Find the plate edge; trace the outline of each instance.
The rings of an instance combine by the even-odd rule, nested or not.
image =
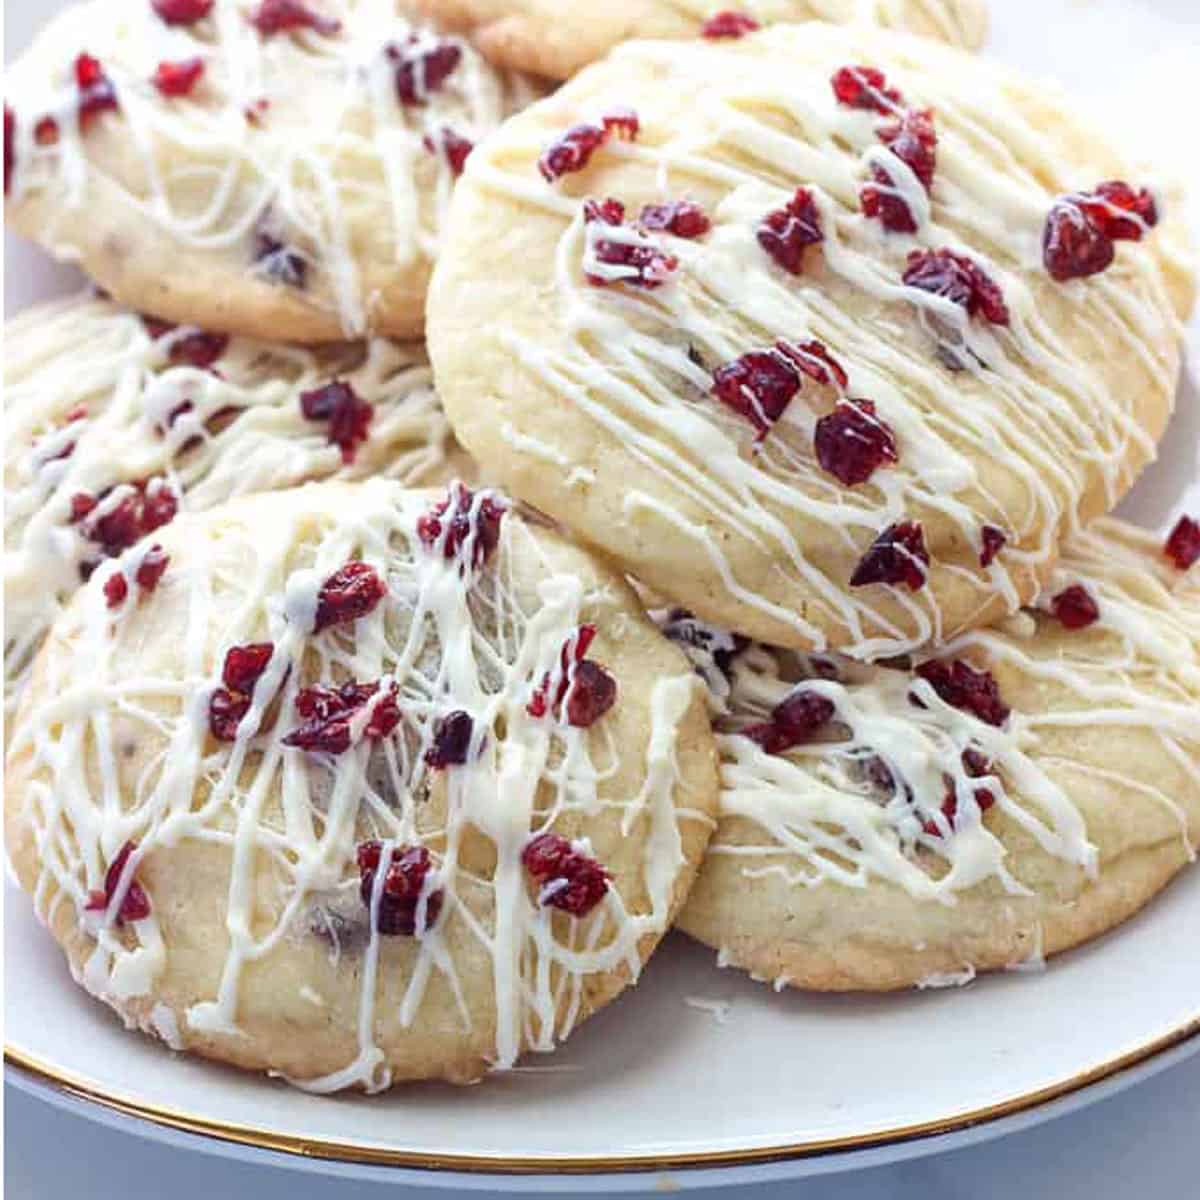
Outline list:
[[[580,1175],[647,1172],[760,1165],[912,1143],[990,1124],[1046,1105],[1113,1078],[1191,1041],[1200,1053],[1200,1010],[1180,1025],[1095,1066],[1043,1087],[985,1106],[911,1125],[884,1129],[858,1135],[752,1148],[657,1155],[589,1156],[503,1156],[436,1154],[281,1134],[249,1125],[229,1124],[126,1097],[54,1067],[6,1042],[3,1055],[6,1067],[13,1068],[73,1098],[170,1129],[248,1147],[310,1159],[318,1159],[378,1167],[416,1168],[429,1171],[511,1175]]]

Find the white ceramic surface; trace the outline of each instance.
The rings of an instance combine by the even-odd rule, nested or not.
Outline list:
[[[716,970],[707,951],[674,937],[650,965],[640,986],[584,1027],[562,1052],[468,1091],[430,1085],[375,1098],[321,1099],[176,1056],[133,1034],[76,990],[19,892],[6,884],[6,1037],[9,1048],[89,1087],[144,1107],[170,1109],[218,1125],[245,1125],[287,1138],[440,1159],[603,1160],[614,1163],[881,1139],[928,1124],[944,1128],[1064,1087],[1124,1055],[1200,1022],[1200,958],[1195,952],[1200,870],[1181,880],[1141,916],[1097,943],[1059,959],[1040,975],[1009,975],[980,980],[960,990],[880,998],[825,998],[775,994],[734,973]],[[1200,12],[1194,0],[996,0],[990,54],[1060,80],[1191,184],[1194,225],[1200,230],[1200,147],[1194,135],[1196,74],[1200,63]],[[1146,475],[1122,511],[1148,525],[1160,528],[1183,507],[1200,508],[1200,325],[1190,329],[1191,365],[1159,463]],[[63,290],[69,273],[49,266],[36,252],[7,238],[7,310]],[[13,53],[57,2],[8,0],[5,15],[8,50]],[[827,1169],[830,1160],[810,1157],[754,1170],[775,1178]],[[939,1139],[858,1154],[864,1162],[944,1146]],[[688,1001],[698,999],[729,1006],[724,1023]],[[1080,1093],[1041,1112],[1080,1102]],[[495,1189],[523,1184],[495,1179]]]

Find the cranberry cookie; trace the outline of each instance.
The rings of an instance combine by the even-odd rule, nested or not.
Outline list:
[[[976,50],[987,36],[987,11],[983,0],[738,0],[730,4],[712,0],[611,0],[601,5],[564,5],[558,0],[417,0],[424,10],[469,34],[490,60],[561,80],[604,55],[618,43],[631,38],[651,38],[731,40],[773,23],[821,20],[836,23],[862,22],[933,37]]]
[[[177,521],[98,568],[51,631],[16,720],[6,774],[7,845],[18,875],[66,953],[77,981],[136,1025],[187,1051],[283,1075],[309,1090],[378,1089],[403,1080],[436,1077],[464,1083],[511,1064],[525,1049],[547,1050],[636,977],[683,901],[714,823],[717,763],[703,692],[684,655],[658,633],[620,577],[489,491],[414,492],[374,479],[263,494]]]
[[[9,715],[32,658],[61,607],[99,564],[170,521],[178,511],[202,511],[238,494],[286,488],[308,480],[385,475],[407,483],[437,484],[462,473],[469,461],[454,441],[435,392],[423,345],[376,340],[310,350],[214,334],[138,316],[102,299],[82,295],[29,310],[6,324],[4,372],[6,403],[4,470],[5,705]]]
[[[1065,533],[1115,503],[1153,453],[1176,393],[1181,323],[1193,296],[1179,207],[1062,100],[953,48],[903,34],[816,24],[773,27],[732,42],[629,42],[508,123],[473,158],[457,191],[430,297],[428,344],[454,431],[494,478],[607,553],[650,586],[706,619],[779,646],[844,649],[858,658],[900,653],[1000,618],[1034,597]]]
[[[171,320],[251,336],[301,341],[342,340],[371,332],[409,338],[422,330],[426,288],[449,196],[474,143],[534,94],[527,80],[491,67],[465,40],[404,17],[405,4],[364,0],[95,0],[60,14],[7,74],[4,139],[6,212],[11,225],[62,259],[75,260],[118,301]]]
[[[1200,827],[1200,566],[1200,524],[1184,517],[1164,549],[1159,540],[1107,518],[1070,542],[1037,608],[950,643],[934,657],[870,666],[748,645],[676,613],[666,631],[686,645],[712,686],[722,761],[721,821],[680,926],[755,976],[778,984],[825,990],[881,989],[964,981],[983,969],[1027,965],[1107,931],[1136,912],[1196,856]]]

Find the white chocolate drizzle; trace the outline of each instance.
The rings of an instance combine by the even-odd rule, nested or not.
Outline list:
[[[736,857],[745,878],[774,875],[800,889],[835,886],[863,889],[880,880],[899,887],[915,899],[946,904],[990,878],[1011,895],[1029,895],[1003,841],[985,822],[973,793],[986,787],[1000,812],[1034,838],[1042,851],[1095,879],[1105,865],[1074,796],[1060,784],[1064,764],[1076,781],[1102,776],[1114,793],[1135,793],[1163,810],[1193,860],[1200,834],[1197,799],[1172,795],[1146,778],[1137,761],[1105,772],[1087,762],[1087,749],[1067,761],[1044,750],[1045,735],[1065,727],[1150,730],[1166,758],[1182,765],[1186,778],[1200,780],[1200,567],[1186,574],[1171,567],[1157,538],[1106,518],[1074,538],[1048,583],[1047,597],[1080,583],[1097,599],[1100,621],[1050,648],[1039,645],[1039,620],[1047,637],[1058,627],[1053,618],[1021,614],[999,628],[962,635],[936,656],[1010,668],[1057,697],[1042,711],[1015,709],[999,728],[947,703],[907,669],[864,665],[834,656],[815,658],[752,643],[735,653],[727,635],[693,622],[679,641],[709,683],[722,760],[721,816],[750,822],[757,836],[729,838],[720,823],[708,855]],[[781,754],[770,754],[739,731],[762,719],[801,682],[836,705],[832,723],[812,741]],[[972,747],[995,767],[986,777],[972,777],[963,770],[962,753]],[[870,763],[881,760],[895,789],[872,783]],[[958,812],[950,824],[939,818],[949,787],[953,787]],[[1024,965],[1035,970],[1042,960],[1040,928]],[[732,658],[727,681],[712,655],[714,649]]]
[[[447,456],[454,442],[435,390],[423,345],[375,339],[363,345],[332,346],[318,351],[233,338],[210,370],[169,361],[171,344],[196,332],[185,327],[156,340],[139,316],[106,301],[84,294],[28,310],[7,324],[4,372],[6,392],[4,482],[5,706],[10,718],[31,661],[59,610],[80,585],[80,565],[102,553],[71,520],[71,498],[80,492],[96,496],[113,487],[97,513],[121,500],[121,486],[150,478],[163,479],[179,499],[179,512],[202,511],[241,494],[280,489],[321,478],[356,479],[378,474],[407,483],[436,482],[448,475]],[[348,464],[328,438],[328,424],[304,418],[299,396],[334,379],[347,381],[374,410],[366,438]]]
[[[264,220],[310,268],[302,297],[334,313],[347,339],[379,327],[374,311],[381,300],[365,283],[362,245],[369,240],[372,256],[392,261],[398,271],[434,261],[456,176],[441,146],[445,129],[476,143],[536,94],[527,78],[491,67],[462,37],[440,38],[431,27],[402,15],[395,0],[307,0],[311,8],[342,23],[332,36],[305,30],[262,35],[247,18],[255,6],[247,0],[216,0],[210,16],[192,25],[168,25],[155,15],[149,0],[96,0],[73,7],[9,74],[6,97],[16,116],[13,204],[32,194],[52,192],[57,200],[38,236],[60,259],[77,259],[80,251],[61,237],[59,216],[87,205],[96,172],[120,186],[122,200],[186,251],[228,260],[239,275],[255,272],[254,227]],[[72,63],[81,51],[98,58],[115,89],[121,111],[99,114],[94,124],[120,122],[127,178],[103,166],[110,151],[92,152],[89,142],[99,130],[78,128]],[[438,90],[424,89],[420,64],[413,73],[419,104],[399,101],[388,46],[420,51],[440,40],[456,45],[462,58]],[[166,99],[150,83],[159,62],[203,58],[205,73],[191,95]],[[57,142],[39,146],[34,128],[48,114],[59,123]]]
[[[858,30],[776,27],[731,49],[707,43],[628,43],[608,59],[614,81],[669,72],[671,93],[695,95],[694,118],[658,121],[663,83],[642,103],[640,140],[608,143],[594,159],[638,176],[638,202],[702,197],[714,228],[694,241],[657,233],[654,242],[680,262],[664,287],[589,286],[583,270],[598,271],[589,239],[621,237],[620,229],[584,222],[579,194],[586,174],[549,186],[539,178],[515,134],[496,139],[467,166],[470,185],[562,223],[553,259],[555,334],[548,339],[505,328],[496,335],[532,378],[610,436],[655,490],[619,481],[629,522],[690,546],[729,601],[780,628],[779,641],[820,650],[831,644],[858,659],[903,653],[953,634],[999,594],[1010,612],[1031,596],[1030,570],[1045,570],[1097,489],[1111,508],[1155,449],[1137,387],[1116,385],[1108,353],[1139,363],[1144,389],[1169,406],[1174,393],[1181,325],[1169,298],[1158,230],[1140,244],[1122,242],[1115,266],[1090,280],[1052,286],[1040,260],[1042,227],[1055,196],[1096,183],[1033,116],[1006,96],[1007,76],[933,43]],[[849,372],[845,392],[807,382],[760,445],[750,423],[711,396],[713,369],[751,351],[816,338]],[[911,109],[931,108],[940,143],[932,196],[876,135],[885,118],[837,104],[829,85],[832,72],[849,61],[879,64]],[[844,397],[866,397],[895,433],[901,462],[877,470],[867,484],[847,489],[819,467],[812,448],[815,421]],[[848,587],[852,565],[877,533],[906,518],[923,521],[936,571],[966,595],[947,629],[937,588]],[[901,284],[908,253],[943,246],[971,256],[1003,290],[1012,325],[991,325],[942,297]],[[760,248],[755,233],[765,214],[786,204],[798,184],[810,189],[821,215],[825,241],[809,249],[801,276],[788,275]],[[921,222],[915,236],[887,232],[860,212],[857,190],[874,162],[885,167]],[[597,88],[601,65],[578,80],[582,107],[598,110],[638,98]],[[700,603],[648,557],[627,564],[658,589],[694,606]],[[986,569],[978,562],[984,524],[1002,529],[1009,543]],[[630,541],[615,528],[584,531],[612,553],[621,554]],[[532,499],[554,513],[558,498],[551,475]],[[520,442],[533,428],[504,433],[518,454],[536,451]],[[572,460],[591,451],[591,438],[566,448]],[[1055,313],[1040,298],[1055,288]]]
[[[387,1013],[388,1023],[455,1022],[470,1037],[480,978],[463,978],[459,960],[489,963],[496,1036],[490,1063],[507,1069],[524,1049],[548,1051],[587,1013],[586,980],[613,971],[638,977],[645,939],[666,931],[683,862],[681,823],[712,819],[681,771],[675,735],[701,689],[688,670],[650,683],[638,791],[615,795],[609,782],[629,748],[617,745],[604,720],[585,730],[527,712],[531,694],[585,618],[598,624],[600,658],[607,638],[618,644],[627,618],[612,593],[560,567],[531,527],[510,512],[491,562],[474,572],[420,543],[416,522],[437,497],[374,480],[356,486],[318,485],[181,522],[171,533],[186,543],[139,614],[112,617],[95,578],[61,620],[44,661],[44,690],[23,706],[11,753],[32,756],[22,818],[33,830],[41,873],[34,895],[43,918],[52,904],[72,904],[96,941],[82,983],[116,1007],[153,992],[170,963],[151,883],[149,917],[121,926],[83,907],[124,843],[138,843],[128,868],[191,843],[222,847],[229,855],[225,958],[216,992],[178,1014],[185,1045],[190,1031],[239,1038],[239,988],[246,968],[327,927],[331,963],[358,982],[357,1054],[329,1076],[292,1081],[315,1092],[389,1086],[387,1050],[379,1044],[381,976],[399,970],[389,945],[409,945],[398,1013]],[[362,737],[336,758],[283,746],[299,688],[350,679],[396,684],[403,720],[394,735],[377,743]],[[585,853],[604,814],[611,814],[607,848],[627,861],[594,912],[577,919],[543,905],[520,859],[531,834],[571,821]],[[315,633],[290,621],[289,580],[325,579],[352,556],[371,564],[387,580],[389,596],[352,626]],[[207,709],[228,646],[266,639],[276,648],[232,743],[208,736]],[[390,854],[419,842],[435,859],[418,905],[415,937],[385,937],[376,931],[382,882]],[[436,772],[424,762],[439,718],[457,709],[470,712],[475,728],[467,763]],[[377,837],[385,848],[368,909],[359,897],[356,844]],[[171,610],[172,667],[143,645],[158,604]],[[446,980],[458,1010],[431,1014],[423,1007],[432,980]],[[422,919],[435,889],[445,897],[431,929]],[[178,1041],[160,1007],[152,1023],[165,1040]],[[332,1002],[306,984],[300,996],[318,1007]],[[275,892],[264,904],[268,877],[254,863],[266,856]],[[139,748],[132,767],[122,752],[129,743]],[[473,511],[497,495],[476,492]]]

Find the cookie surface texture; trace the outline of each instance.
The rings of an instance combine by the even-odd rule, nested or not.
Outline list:
[[[421,334],[428,279],[454,183],[473,145],[534,94],[528,80],[490,66],[463,37],[442,34],[393,0],[217,1],[177,5],[168,0],[102,0],[69,9],[48,24],[29,51],[8,72],[6,83],[6,216],[12,228],[35,239],[59,259],[75,261],[120,303],[173,321],[263,338],[308,342],[345,340],[373,333],[405,338]],[[166,20],[158,9],[203,14],[192,20]]]
[[[1160,540],[1105,518],[1069,545],[1038,608],[956,641],[935,659],[876,668],[740,644],[678,617],[668,628],[690,648],[713,685],[722,760],[722,819],[680,926],[762,980],[821,990],[882,989],[963,983],[984,969],[1038,967],[1046,957],[1106,932],[1135,913],[1196,856],[1200,826],[1200,575],[1180,573],[1163,555]],[[1070,628],[1071,612],[1088,610],[1089,599],[1097,615],[1089,625]]]
[[[1152,456],[1176,393],[1181,325],[1193,288],[1181,216],[1067,106],[1007,73],[924,38],[814,24],[770,28],[731,43],[628,43],[510,122],[470,161],[452,207],[447,245],[431,287],[429,345],[446,409],[460,439],[496,479],[701,618],[781,646],[843,649],[859,658],[891,654],[995,620],[1032,599],[1067,530],[1113,505]]]

